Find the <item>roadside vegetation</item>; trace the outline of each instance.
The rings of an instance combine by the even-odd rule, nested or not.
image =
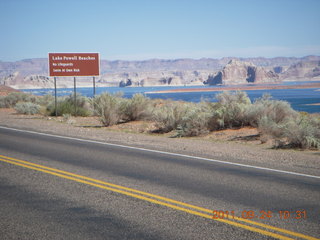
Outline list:
[[[57,105],[57,114],[69,120],[71,116],[97,116],[105,127],[137,120],[151,121],[155,123],[157,133],[165,133],[172,132],[174,137],[188,137],[204,135],[214,131],[229,129],[235,129],[243,127],[253,127],[258,129],[261,142],[273,140],[275,148],[320,149],[320,115],[294,111],[288,102],[275,100],[268,94],[252,102],[244,91],[223,92],[216,95],[217,102],[208,102],[204,101],[199,103],[184,102],[158,99],[154,100],[148,98],[141,94],[134,95],[131,99],[123,98],[120,93],[116,94],[104,93],[93,98],[87,98],[80,95],[76,95],[76,107],[74,101],[74,95],[58,98]],[[48,116],[56,116],[54,98],[50,95],[39,97],[24,93],[14,93],[0,97],[0,108],[15,108],[18,113],[25,114],[40,114]]]

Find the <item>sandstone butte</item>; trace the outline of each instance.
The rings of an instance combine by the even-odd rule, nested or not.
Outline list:
[[[223,69],[213,76],[209,76],[209,77],[205,83],[209,85],[220,85],[218,84],[227,85],[238,85],[252,83],[260,84],[267,83],[275,83],[280,82],[279,77],[274,71],[270,70],[266,70],[265,68],[257,66],[249,62],[241,61],[233,59],[226,65],[225,65]]]

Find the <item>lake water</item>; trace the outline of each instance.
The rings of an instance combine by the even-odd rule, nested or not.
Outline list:
[[[320,103],[320,93],[319,89],[312,88],[308,89],[289,89],[267,90],[245,90],[252,101],[267,93],[271,95],[274,99],[287,101],[291,104],[292,108],[298,111],[303,111],[311,113],[320,113],[320,106],[310,105],[311,104]],[[184,87],[170,87],[166,86],[164,87],[128,87],[124,88],[116,87],[102,87],[96,88],[96,94],[100,94],[104,92],[115,93],[122,92],[124,97],[129,98],[138,93],[144,94],[148,97],[154,99],[158,98],[165,99],[180,100],[192,102],[199,102],[204,99],[208,101],[216,102],[215,95],[220,92],[207,92],[163,93],[157,93],[149,94],[145,92],[161,91],[162,90],[188,88],[195,88],[194,86]],[[23,92],[29,92],[36,95],[43,95],[50,94],[54,95],[54,89],[27,89]],[[93,96],[93,88],[77,88],[77,92],[84,96],[91,97]],[[73,88],[64,88],[62,89],[57,89],[57,95],[60,96],[69,95],[73,93]],[[288,82],[281,85],[290,85],[301,84],[301,82]],[[196,88],[209,88],[206,86],[200,86]],[[210,86],[211,88],[215,86]]]

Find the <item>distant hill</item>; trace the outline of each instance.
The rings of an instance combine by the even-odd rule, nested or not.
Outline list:
[[[207,82],[208,78],[214,76],[228,64],[231,60],[235,60],[243,62],[249,62],[258,67],[263,67],[264,71],[258,71],[259,74],[263,72],[274,72],[282,80],[290,79],[309,80],[320,76],[320,72],[318,63],[320,63],[320,56],[307,56],[302,58],[288,57],[266,58],[259,57],[257,58],[239,58],[229,57],[218,59],[209,58],[195,59],[176,59],[172,60],[158,59],[153,59],[141,61],[125,61],[119,60],[115,61],[101,60],[101,75],[97,82],[97,86],[134,86],[179,85],[202,85]],[[35,58],[12,62],[6,62],[0,61],[0,84],[14,87],[15,88],[53,88],[53,79],[48,77],[48,63],[46,58]],[[73,86],[73,80],[70,78],[59,78],[58,87],[69,87]],[[91,79],[85,78],[83,79],[79,78],[79,87],[84,86],[92,86]],[[227,83],[232,83],[233,79],[229,79]],[[256,82],[265,82],[263,80]]]

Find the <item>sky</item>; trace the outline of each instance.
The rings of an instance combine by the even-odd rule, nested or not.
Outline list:
[[[320,0],[160,0],[0,0],[0,61],[14,61],[31,58],[42,58],[47,57],[49,52],[55,53],[70,52],[99,52],[101,59],[114,60],[143,60],[156,58],[161,59],[194,58],[251,57],[300,57],[308,55],[320,55]]]

